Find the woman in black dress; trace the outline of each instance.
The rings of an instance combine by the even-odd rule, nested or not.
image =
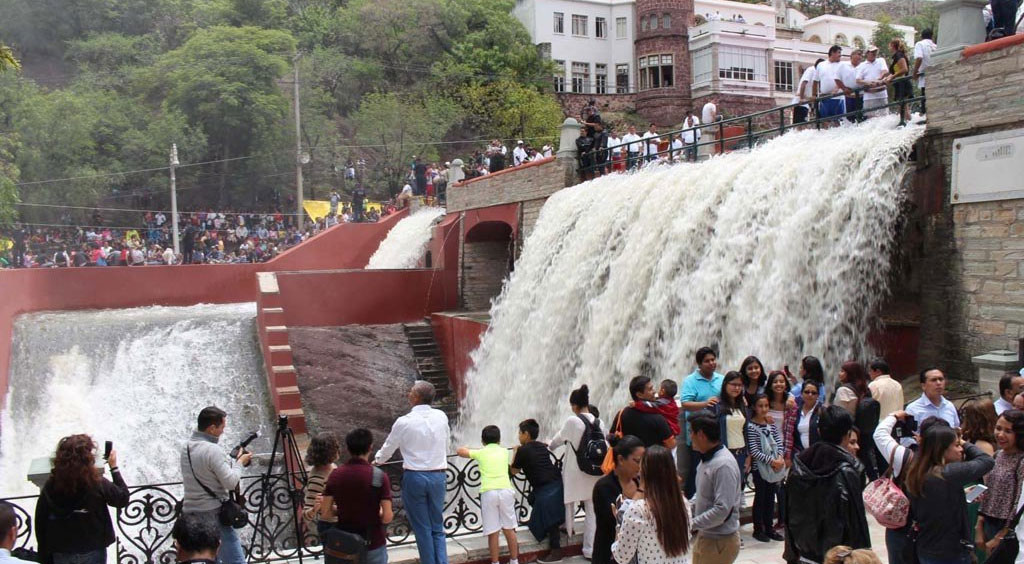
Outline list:
[[[593,489],[593,498],[596,521],[596,531],[591,564],[610,564],[614,561],[612,557],[611,548],[616,536],[616,517],[613,509],[620,495],[625,499],[632,499],[639,489],[638,476],[645,449],[641,440],[631,435],[620,438],[612,436],[610,442],[615,463],[614,471],[598,480]]]

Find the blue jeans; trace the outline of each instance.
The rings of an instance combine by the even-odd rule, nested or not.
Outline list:
[[[53,553],[53,559],[54,564],[105,564],[107,555],[105,548],[93,551],[80,553]]]
[[[442,514],[445,496],[445,472],[424,472],[405,470],[402,479],[402,498],[404,507],[414,534],[420,559],[420,564],[448,564],[446,549],[446,541]]]
[[[697,469],[701,459],[701,453],[694,451],[692,445],[687,445],[686,447],[689,453],[689,470],[687,473],[684,485],[684,493],[687,498],[691,500],[694,496],[696,491],[696,477]]]
[[[236,530],[230,526],[220,525],[221,531],[221,545],[218,551],[217,556],[218,564],[246,564],[246,557]]]
[[[368,550],[366,554],[365,563],[363,564],[387,564],[388,560],[387,545],[379,547],[376,549]]]

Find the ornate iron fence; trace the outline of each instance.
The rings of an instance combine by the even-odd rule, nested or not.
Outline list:
[[[317,557],[321,552],[316,534],[302,527],[299,511],[302,507],[303,493],[300,485],[289,489],[287,480],[295,480],[294,474],[282,474],[247,476],[242,478],[242,493],[249,516],[250,525],[240,531],[250,562],[272,562],[302,557]],[[130,487],[131,497],[128,506],[116,511],[115,526],[117,540],[115,546],[118,564],[174,564],[175,558],[170,532],[177,515],[176,506],[183,494],[182,483],[176,482]],[[446,501],[444,507],[444,527],[447,536],[454,537],[480,532],[482,526],[478,492],[481,474],[475,461],[451,456],[448,460],[446,472]],[[401,463],[390,463],[382,467],[390,477],[395,517],[386,530],[389,547],[413,543],[414,539],[401,500]],[[1,500],[12,504],[18,520],[15,548],[35,549],[33,526],[35,505],[38,495],[5,498]],[[530,488],[522,474],[512,479],[516,494],[516,513],[522,525],[528,520],[531,509],[527,501]],[[259,530],[254,527],[261,507],[262,513]],[[300,531],[296,531],[297,518]]]

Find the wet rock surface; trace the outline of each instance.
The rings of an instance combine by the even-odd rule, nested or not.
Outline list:
[[[412,351],[400,325],[354,325],[337,327],[289,327],[290,339],[302,401],[311,434],[327,431],[333,431],[342,445],[343,459],[347,459],[344,449],[344,435],[356,427],[365,427],[374,434],[374,452],[381,446],[395,419],[410,410],[407,393],[417,374]]]

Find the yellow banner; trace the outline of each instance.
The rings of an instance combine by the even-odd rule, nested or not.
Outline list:
[[[0,237],[0,251],[7,251],[13,247],[13,240],[6,238]]]
[[[303,205],[304,209],[311,219],[315,221],[325,217],[330,213],[330,205],[329,201],[311,200],[304,200]]]

